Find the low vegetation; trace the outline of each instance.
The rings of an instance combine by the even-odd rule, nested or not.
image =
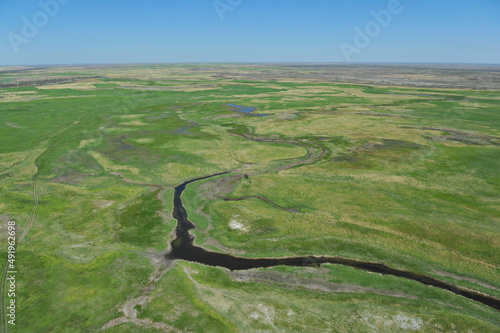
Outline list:
[[[163,259],[175,235],[176,222],[172,216],[174,187],[190,179],[231,170],[230,174],[189,184],[182,198],[190,218],[195,224],[195,244],[213,250],[252,258],[309,255],[339,256],[377,262],[431,276],[500,298],[498,245],[500,189],[498,178],[500,131],[500,92],[345,84],[291,78],[272,81],[261,79],[267,68],[241,68],[240,72],[257,76],[214,77],[209,65],[150,67],[139,66],[92,69],[78,68],[32,70],[33,82],[24,77],[22,85],[0,87],[0,178],[2,231],[9,220],[17,222],[18,236],[28,230],[18,245],[18,322],[9,332],[97,332],[161,332],[171,330],[199,332],[272,331],[496,332],[500,330],[498,311],[446,291],[399,278],[375,274],[336,265],[324,265],[320,268],[279,267],[235,272],[183,261],[168,263]],[[136,317],[123,312],[124,303],[146,294],[147,301],[134,305]],[[257,108],[252,114],[237,112],[228,103]],[[1,74],[1,83],[15,83],[20,73]],[[1,232],[2,254],[5,259],[6,232]],[[124,316],[122,324],[108,324]],[[37,76],[50,78],[45,85]],[[144,76],[154,70],[154,79]]]

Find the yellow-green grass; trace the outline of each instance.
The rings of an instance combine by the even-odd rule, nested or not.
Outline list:
[[[321,269],[307,268],[287,268],[261,269],[248,272],[231,274],[225,270],[179,261],[160,281],[157,288],[151,295],[147,306],[139,308],[139,317],[167,323],[179,329],[189,331],[222,332],[284,331],[289,332],[322,331],[372,332],[377,331],[398,332],[415,330],[421,332],[468,331],[495,330],[499,319],[493,309],[477,308],[473,303],[441,291],[397,278],[385,277],[334,265],[327,265]]]
[[[109,321],[123,315],[118,311],[126,300],[140,295],[153,269],[149,255],[165,252],[176,225],[172,213],[173,187],[189,179],[236,169],[235,183],[211,194],[212,179],[189,185],[182,198],[191,219],[197,226],[197,244],[246,256],[336,255],[375,261],[429,275],[493,295],[499,295],[498,262],[499,203],[498,152],[500,92],[339,85],[330,83],[219,81],[183,66],[154,66],[157,81],[139,80],[150,67],[139,66],[126,69],[104,69],[101,75],[113,78],[97,83],[61,85],[57,87],[1,89],[0,118],[0,184],[2,221],[16,220],[19,236],[29,224],[36,182],[38,200],[31,228],[19,245],[19,331],[95,332]],[[423,321],[421,331],[463,331],[486,332],[498,330],[498,312],[444,291],[395,278],[329,265],[320,269],[275,268],[271,270],[290,278],[296,275],[323,283],[340,283],[385,291],[377,294],[363,289],[350,293],[309,291],[303,284],[274,286],[270,280],[239,282],[226,271],[183,262],[175,265],[154,288],[150,302],[139,310],[140,317],[162,321],[179,329],[204,332],[272,330],[293,331],[341,330],[363,332],[400,330],[395,315],[411,323]],[[268,117],[253,117],[232,112],[225,103],[256,107]],[[128,323],[112,328],[109,332],[156,332]],[[170,91],[121,89],[114,84],[122,86],[178,87]],[[265,322],[265,308],[275,311],[274,321]],[[231,198],[255,197],[239,201],[224,201],[215,194]],[[408,297],[383,294],[395,288]],[[241,73],[264,69],[252,66],[241,68]],[[242,137],[246,135],[275,142],[259,142]],[[53,75],[70,70],[53,68]],[[76,66],[71,72],[89,72]],[[293,320],[287,316],[289,308],[294,312]]]

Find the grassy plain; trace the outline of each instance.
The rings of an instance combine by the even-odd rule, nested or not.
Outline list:
[[[159,259],[168,249],[177,222],[171,217],[173,188],[186,180],[233,169],[231,175],[190,184],[183,195],[184,204],[195,226],[196,245],[245,257],[277,257],[303,255],[330,255],[374,261],[428,275],[500,298],[499,258],[500,186],[497,169],[500,164],[500,92],[428,88],[356,85],[305,80],[256,80],[213,76],[217,69],[208,65],[144,66],[104,68],[53,68],[29,71],[34,76],[102,75],[102,79],[87,79],[65,84],[0,88],[0,169],[2,257],[6,258],[5,221],[17,221],[18,235],[25,234],[18,246],[18,322],[8,332],[98,332],[113,320],[125,316],[127,322],[106,327],[106,332],[155,332],[172,331],[215,332],[293,331],[326,332],[451,332],[500,332],[500,316],[496,310],[451,293],[399,278],[379,275],[336,265],[313,268],[280,267],[237,272],[180,261],[165,269]],[[136,317],[122,312],[126,302],[143,294],[150,287],[148,300],[135,307]],[[275,68],[234,66],[235,73],[264,73]],[[236,113],[227,103],[256,107],[254,114]],[[20,74],[3,74],[0,83],[11,82]]]

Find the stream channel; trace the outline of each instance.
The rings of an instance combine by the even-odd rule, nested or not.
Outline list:
[[[189,219],[181,197],[187,185],[202,180],[231,173],[226,172],[193,179],[185,182],[175,188],[173,204],[174,204],[173,216],[177,220],[176,237],[171,244],[171,250],[165,257],[172,260],[179,259],[211,266],[222,267],[232,270],[245,270],[255,268],[262,268],[282,265],[293,266],[318,266],[324,263],[338,264],[376,273],[404,278],[446,290],[481,303],[500,311],[500,299],[477,291],[455,285],[432,277],[394,268],[389,267],[384,264],[340,257],[322,256],[311,256],[276,258],[256,258],[256,259],[232,256],[227,254],[209,251],[194,245],[194,236],[190,234],[189,230],[194,229],[195,225]]]

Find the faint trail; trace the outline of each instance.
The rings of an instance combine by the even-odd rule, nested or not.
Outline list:
[[[36,171],[33,177],[33,197],[34,201],[27,224],[21,235],[17,238],[16,236],[16,247],[24,238],[30,230],[34,223],[35,215],[36,210],[39,203],[39,199],[37,179],[38,174],[39,170],[36,164],[36,159],[35,164]],[[6,296],[5,298],[6,284],[7,282],[6,277],[8,270],[8,262],[6,262],[4,270],[2,276],[2,281],[0,289],[0,295],[2,298],[2,309],[4,313],[1,320],[2,320],[1,330],[0,332],[4,333],[8,333],[8,320],[6,310]],[[44,154],[42,153],[37,159]]]
[[[144,288],[143,292],[138,296],[127,301],[121,306],[121,312],[125,315],[123,316],[112,320],[105,324],[100,330],[103,331],[127,322],[130,322],[139,327],[144,327],[155,328],[168,331],[169,332],[181,332],[181,331],[163,322],[155,322],[150,319],[141,319],[137,317],[138,314],[136,308],[139,305],[143,307],[148,303],[151,292],[155,290],[156,286],[160,280],[162,276],[166,274],[172,267],[172,262],[170,261],[165,262],[161,260],[158,260],[161,266],[157,268],[150,277]]]
[[[36,171],[32,178],[33,184],[33,205],[31,209],[27,224],[21,235],[18,238],[16,235],[16,247],[21,242],[31,229],[34,223],[36,210],[39,203],[38,185],[37,181],[40,170],[39,163],[41,157],[49,150],[48,146],[51,139],[59,135],[80,122],[85,117],[80,117],[64,127],[50,134],[43,139],[37,147],[36,149],[44,149],[42,153],[35,158],[34,163]],[[8,264],[7,261],[2,275],[2,279],[0,287],[0,292],[2,311],[0,330],[0,333],[8,333],[8,322],[7,313],[5,312],[6,306],[6,299],[5,294],[6,288],[6,277],[8,270]],[[6,170],[27,160],[28,158],[25,159],[6,169]]]
[[[27,234],[33,225],[34,223],[34,219],[36,210],[39,202],[38,187],[36,180],[35,181],[33,185],[33,190],[34,204],[31,210],[31,211],[27,225],[17,242],[20,243]]]

